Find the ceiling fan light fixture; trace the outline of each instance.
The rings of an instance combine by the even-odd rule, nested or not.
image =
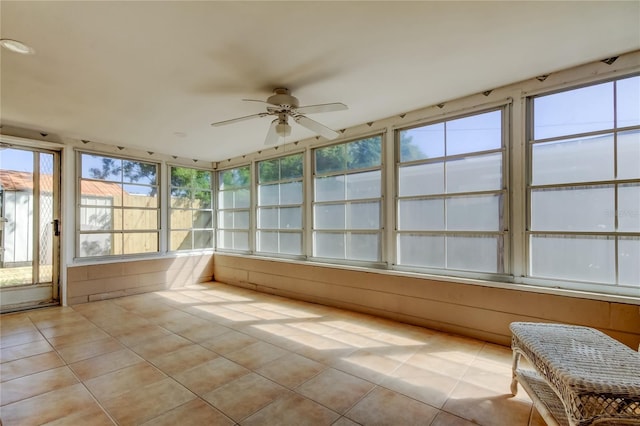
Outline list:
[[[19,41],[11,39],[0,39],[0,46],[12,52],[25,55],[34,54],[35,50],[31,47]]]
[[[289,124],[285,123],[280,123],[276,125],[276,132],[279,136],[284,137],[288,137],[291,133],[291,127]]]

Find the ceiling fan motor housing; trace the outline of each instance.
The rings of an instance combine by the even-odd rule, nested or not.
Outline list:
[[[284,88],[278,88],[274,90],[275,94],[269,97],[266,102],[273,105],[286,106],[292,108],[296,108],[299,106],[299,102],[297,98],[291,95],[288,89]]]

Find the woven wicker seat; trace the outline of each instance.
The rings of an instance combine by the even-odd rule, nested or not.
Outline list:
[[[513,322],[510,327],[512,334],[512,348],[514,352],[512,394],[517,392],[517,381],[529,393],[540,413],[549,424],[567,425],[616,424],[640,424],[640,354],[597,330],[585,327],[556,324]],[[520,354],[525,356],[535,368],[535,372],[520,369],[518,363]],[[539,386],[545,382],[551,393]]]

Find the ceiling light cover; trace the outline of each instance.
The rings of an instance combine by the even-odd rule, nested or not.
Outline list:
[[[35,53],[35,50],[29,46],[19,41],[11,39],[0,39],[0,45],[6,49],[16,53],[26,55]]]
[[[276,127],[276,133],[280,136],[285,137],[290,135],[291,133],[291,127],[289,124],[285,123],[279,123]]]

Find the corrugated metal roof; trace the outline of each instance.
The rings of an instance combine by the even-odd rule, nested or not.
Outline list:
[[[10,191],[29,191],[33,189],[33,177],[32,173],[9,170],[0,170],[0,185],[3,190]],[[82,181],[82,192],[84,195],[111,196],[119,196],[126,192],[118,184],[111,182],[89,181]],[[40,174],[41,181],[40,186],[41,192],[51,192],[52,188],[52,175]]]

